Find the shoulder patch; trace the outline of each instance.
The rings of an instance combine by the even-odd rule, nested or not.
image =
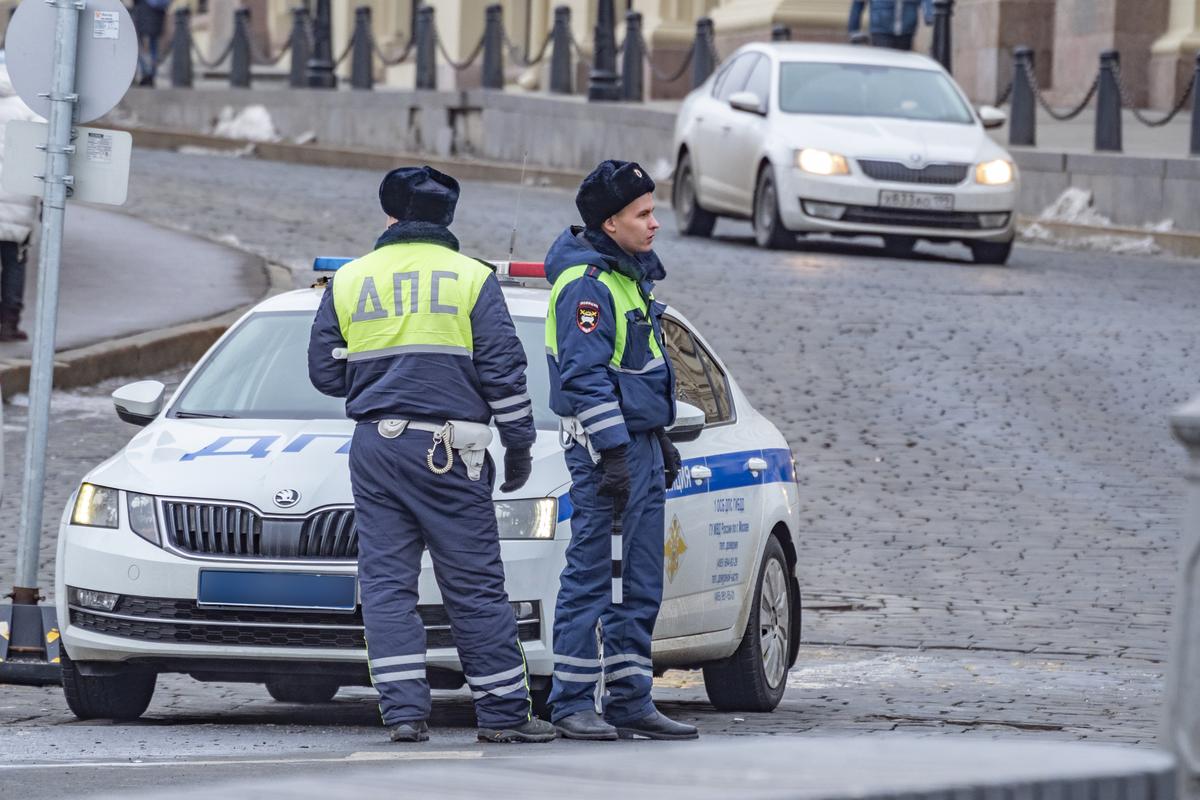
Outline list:
[[[577,325],[582,332],[586,334],[593,332],[598,326],[600,315],[600,307],[597,303],[589,301],[580,301],[577,307],[576,314]]]

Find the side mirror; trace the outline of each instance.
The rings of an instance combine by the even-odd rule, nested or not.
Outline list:
[[[118,417],[125,422],[140,426],[145,426],[152,422],[161,412],[164,404],[165,388],[164,384],[155,380],[145,380],[124,385],[113,392],[112,397]]]
[[[733,109],[760,115],[765,116],[766,112],[763,102],[756,93],[748,91],[740,91],[731,95],[728,102]]]
[[[674,424],[667,429],[668,437],[674,441],[691,441],[699,437],[704,428],[706,421],[706,415],[703,410],[690,404],[676,400],[676,419]]]
[[[1008,115],[1002,110],[993,106],[985,105],[978,108],[978,114],[982,124],[985,129],[992,129],[1002,127],[1008,120]]]

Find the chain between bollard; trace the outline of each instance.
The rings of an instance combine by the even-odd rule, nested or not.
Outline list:
[[[1147,127],[1154,128],[1162,127],[1170,123],[1186,106],[1195,88],[1196,79],[1194,75],[1172,109],[1163,116],[1157,119],[1148,118],[1131,100],[1129,92],[1123,81],[1119,67],[1114,70],[1118,86],[1120,99],[1123,107],[1130,110],[1136,120]]]
[[[679,68],[673,73],[662,72],[656,67],[651,59],[644,37],[641,42],[643,57],[655,79],[663,83],[672,83],[682,78],[692,64],[695,55],[697,42],[694,40]]]
[[[210,69],[214,69],[223,63],[231,54],[236,36],[232,37],[221,55],[214,60],[210,61],[204,58],[194,41],[191,44],[193,55],[203,66]]]
[[[1091,86],[1081,102],[1066,112],[1059,112],[1050,105],[1043,95],[1034,71],[1027,62],[1023,67],[1028,81],[1038,103],[1050,116],[1059,121],[1068,121],[1077,117],[1091,102],[1098,90],[1100,81],[1100,77],[1098,73]]]
[[[1014,88],[1014,84],[1011,80],[1004,90],[1000,94],[994,103],[994,107],[1000,107],[1007,103],[1011,96]]]
[[[449,54],[435,26],[434,32],[434,36],[437,48],[449,66],[456,71],[460,72],[470,67],[482,53],[487,36],[481,36],[479,41],[468,57],[462,61],[455,61]]]
[[[548,52],[553,39],[553,28],[549,31],[536,56],[528,61],[523,57],[521,48],[512,42],[508,35],[506,29],[501,28],[504,45],[512,62],[519,67],[526,68],[538,65],[545,57]]]
[[[274,66],[279,63],[286,54],[291,50],[292,44],[291,35],[282,46],[278,54],[274,57],[270,57],[264,54],[258,49],[258,45],[251,38],[250,47],[250,51],[253,61],[259,65]]]
[[[370,43],[372,51],[376,57],[381,61],[384,66],[395,66],[401,64],[407,59],[414,49],[416,44],[416,39],[415,35],[410,38],[400,55],[392,58],[388,58],[379,47],[373,34],[370,34]]]
[[[593,61],[584,55],[584,52],[575,38],[572,31],[570,34],[570,44],[575,53],[578,60],[589,70],[593,67]]]
[[[334,61],[333,65],[334,69],[340,67],[353,50],[354,42],[354,37],[352,36],[341,55]]]

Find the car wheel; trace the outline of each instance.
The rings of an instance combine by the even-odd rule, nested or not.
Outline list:
[[[975,263],[984,264],[1002,265],[1006,263],[1011,253],[1013,246],[1013,241],[1004,242],[969,242],[968,246],[971,251]]]
[[[271,697],[279,702],[300,703],[321,703],[331,701],[341,686],[335,681],[319,678],[313,679],[277,678],[269,678],[266,682],[266,688]]]
[[[753,224],[756,243],[761,247],[771,249],[779,249],[795,242],[795,238],[784,226],[779,214],[778,197],[773,171],[770,165],[765,165],[759,175],[754,197]]]
[[[917,241],[915,237],[905,236],[884,236],[884,249],[887,255],[898,258],[906,258],[911,257],[914,251]]]
[[[755,596],[745,631],[738,649],[726,659],[706,665],[703,670],[706,692],[714,707],[723,711],[772,711],[780,702],[786,689],[791,643],[794,594],[791,590],[787,572],[787,561],[779,541],[773,536],[769,538],[755,588]]]
[[[676,168],[672,197],[679,231],[683,236],[694,236],[707,237],[711,235],[717,219],[716,215],[704,210],[699,203],[694,172],[690,162],[690,156],[685,153],[681,157]]]
[[[155,689],[157,674],[151,671],[129,667],[122,668],[117,674],[98,676],[83,676],[67,655],[64,647],[61,651],[60,661],[64,694],[69,708],[75,716],[82,720],[100,718],[126,721],[136,719],[142,715],[150,704]]]

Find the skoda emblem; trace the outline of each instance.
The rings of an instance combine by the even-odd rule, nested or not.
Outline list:
[[[300,493],[294,489],[281,489],[274,494],[274,504],[281,508],[289,508],[296,505],[300,498]]]
[[[922,155],[919,153],[912,153],[909,158],[910,162],[915,166],[920,165],[923,159]]]

